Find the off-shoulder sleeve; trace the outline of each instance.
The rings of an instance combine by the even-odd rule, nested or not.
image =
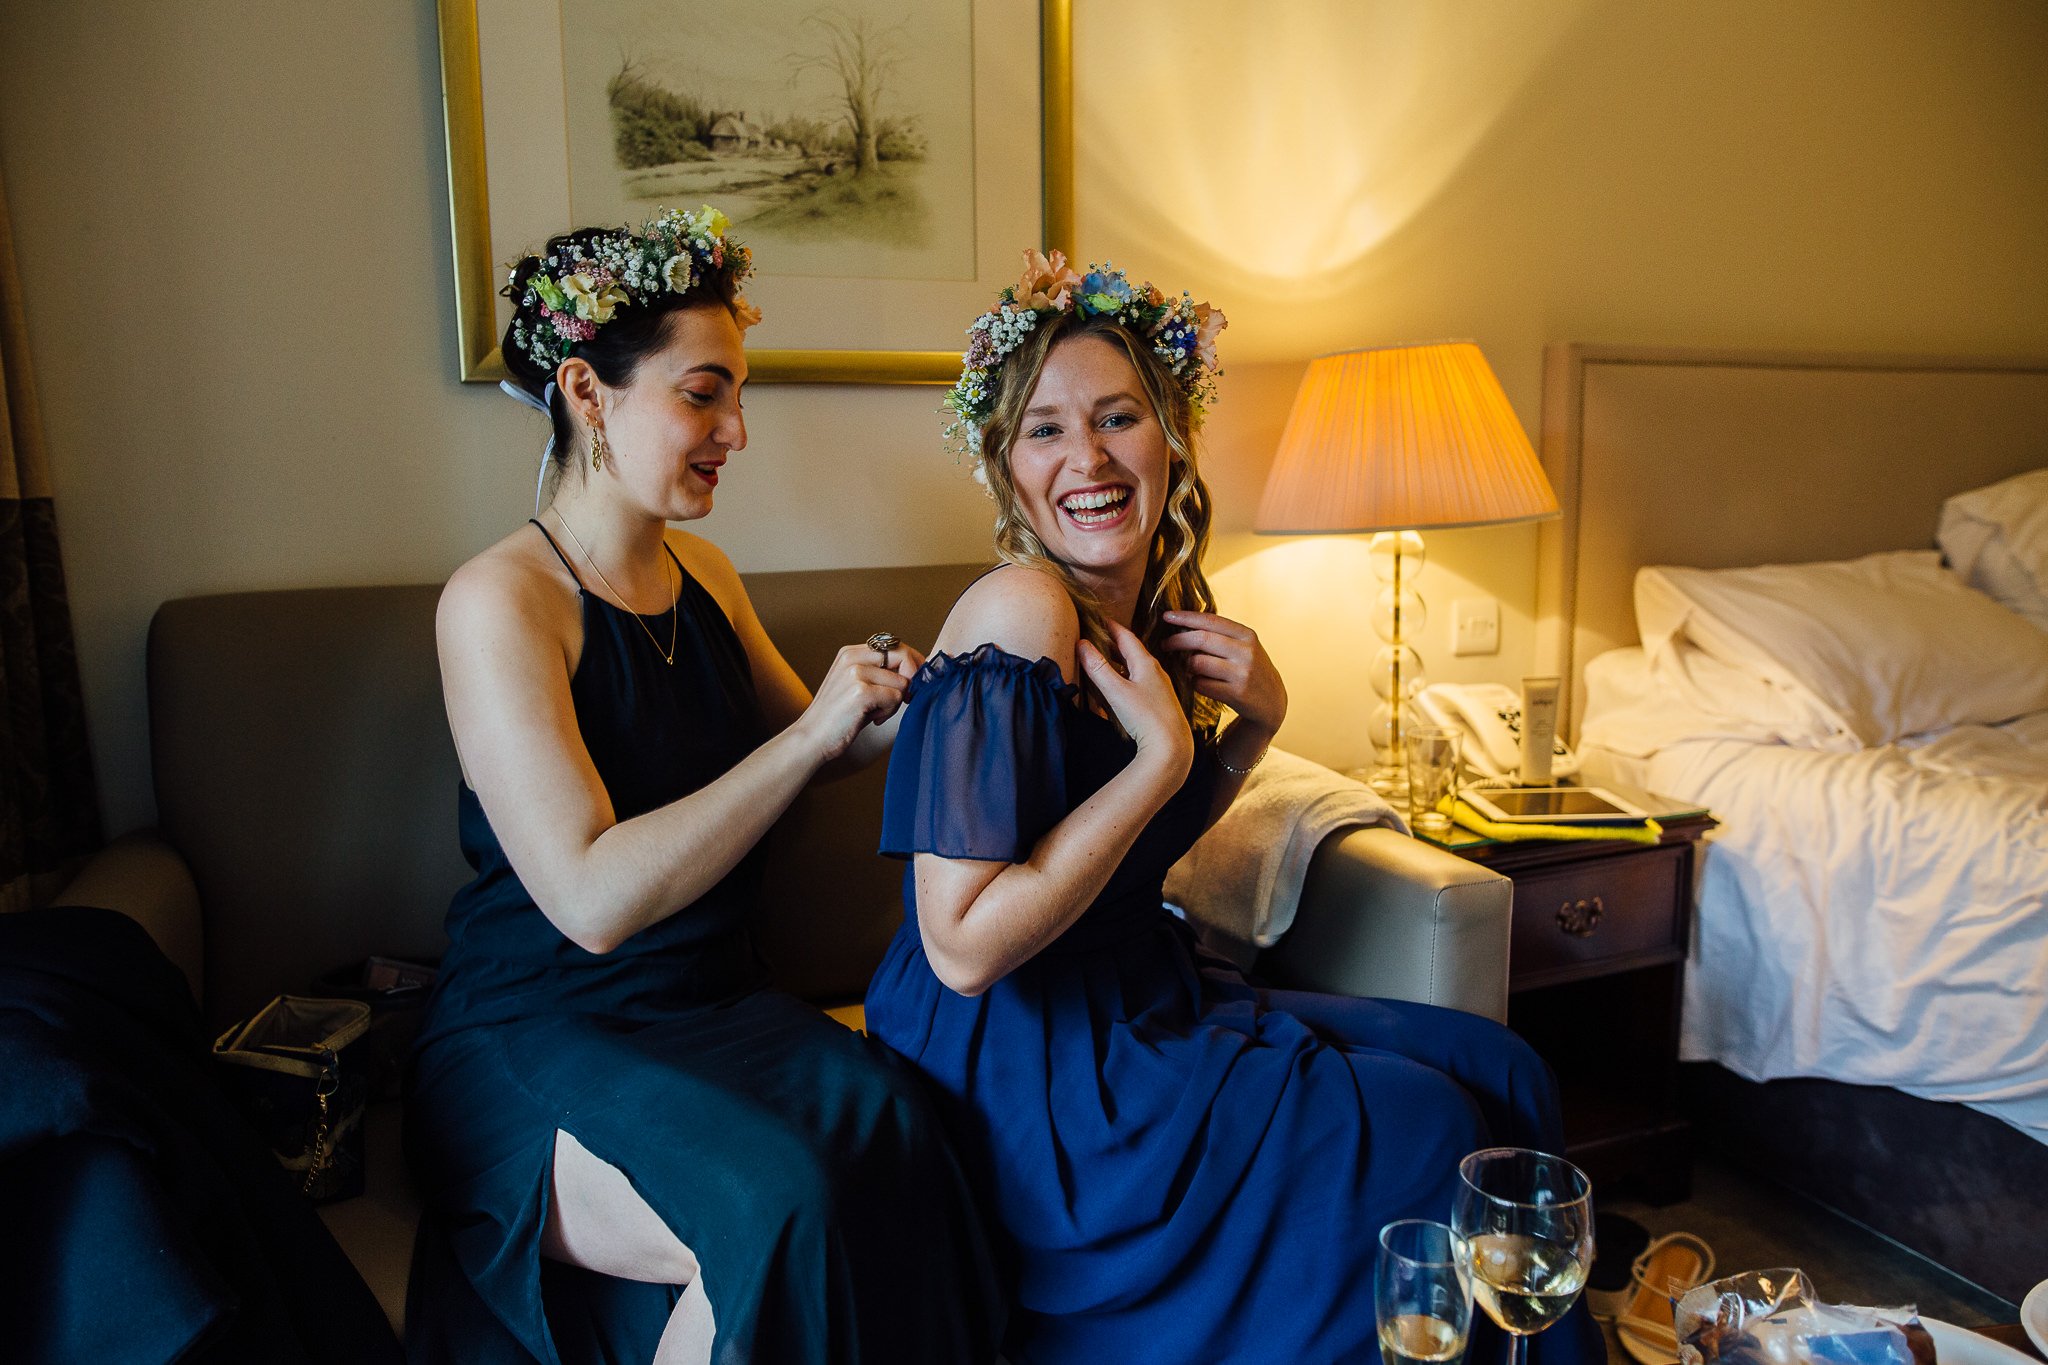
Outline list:
[[[1067,710],[1074,690],[1049,658],[1031,662],[986,644],[966,655],[934,655],[915,680],[893,747],[884,800],[881,853],[901,858],[924,851],[946,857],[1025,862],[1036,842],[1066,814]]]

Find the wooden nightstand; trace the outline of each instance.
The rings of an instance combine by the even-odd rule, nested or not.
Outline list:
[[[1618,841],[1499,842],[1456,829],[1440,845],[1508,876],[1514,882],[1509,1022],[1556,1069],[1563,1097],[1568,1154],[1605,1193],[1625,1193],[1659,1205],[1687,1198],[1691,1179],[1691,1125],[1679,1114],[1676,1089],[1679,1016],[1684,965],[1690,937],[1697,842],[1715,823],[1707,811],[1622,787],[1612,788],[1656,817],[1665,832],[1657,845]]]

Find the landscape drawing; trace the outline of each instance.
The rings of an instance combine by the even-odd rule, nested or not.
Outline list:
[[[975,277],[972,0],[916,0],[884,6],[781,0],[710,4],[695,0],[562,0],[572,206],[579,222],[637,221],[661,207],[719,206],[755,251],[764,273],[933,280]]]

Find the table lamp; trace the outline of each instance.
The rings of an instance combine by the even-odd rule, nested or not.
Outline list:
[[[1403,708],[1425,681],[1421,659],[1410,643],[1426,622],[1426,607],[1415,586],[1426,558],[1420,530],[1506,525],[1558,516],[1558,502],[1521,425],[1476,343],[1457,341],[1359,350],[1321,357],[1309,363],[1263,491],[1254,529],[1262,534],[1373,534],[1369,547],[1376,577],[1386,585],[1376,596],[1371,619],[1383,644],[1371,666],[1371,684],[1380,701],[1370,723],[1377,762],[1369,780],[1380,791],[1401,787]]]

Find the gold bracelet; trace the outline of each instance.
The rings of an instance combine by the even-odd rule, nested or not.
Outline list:
[[[1260,764],[1269,751],[1270,745],[1261,749],[1248,765],[1242,768],[1234,767],[1223,758],[1219,741],[1214,751],[1217,763],[1227,772],[1239,776],[1246,776]]]

